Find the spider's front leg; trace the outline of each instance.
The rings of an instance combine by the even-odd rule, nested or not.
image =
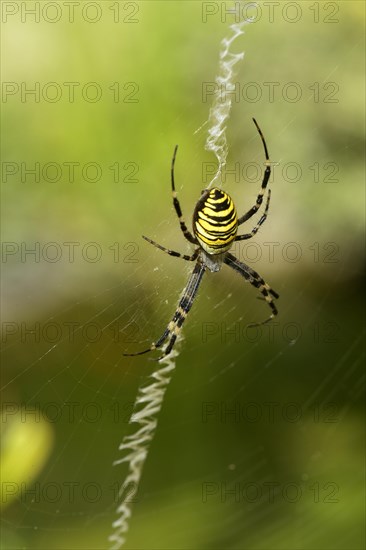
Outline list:
[[[162,347],[166,340],[170,339],[164,353],[158,360],[162,359],[170,353],[173,347],[184,322],[191,308],[198,290],[201,281],[206,268],[199,260],[197,262],[186,287],[180,300],[177,308],[172,319],[168,325],[162,336],[147,349],[140,352],[129,354],[124,353],[123,356],[130,356],[141,355]]]
[[[267,146],[262,132],[259,126],[253,117],[253,121],[259,133],[264,147],[265,155],[266,160],[265,165],[266,166],[262,183],[261,188],[257,196],[256,202],[254,206],[248,210],[248,212],[238,219],[238,225],[241,225],[249,219],[257,212],[263,201],[263,197],[270,177],[271,171],[271,166]]]
[[[172,256],[181,258],[187,261],[194,261],[197,257],[199,252],[199,248],[197,248],[191,256],[187,255],[185,255],[162,246],[151,239],[143,235],[142,237],[148,242],[156,247],[161,250]]]
[[[190,242],[197,245],[197,241],[188,229],[184,220],[182,212],[175,187],[175,183],[174,172],[176,156],[178,145],[176,145],[174,151],[171,166],[171,187],[172,191],[173,203],[180,225],[182,231],[185,238]]]
[[[261,225],[263,224],[267,217],[270,203],[271,194],[271,190],[269,188],[268,193],[268,195],[265,210],[255,227],[254,227],[250,233],[236,236],[235,241],[247,240],[248,239],[253,237],[258,231]]]

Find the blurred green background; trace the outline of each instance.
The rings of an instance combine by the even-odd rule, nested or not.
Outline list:
[[[2,2],[2,203],[3,279],[2,548],[44,549],[106,548],[117,505],[116,490],[127,472],[124,466],[111,467],[123,437],[132,430],[128,420],[137,391],[157,365],[146,358],[122,358],[122,352],[140,350],[160,335],[170,318],[192,266],[157,251],[140,238],[142,233],[182,253],[188,252],[171,204],[169,170],[174,144],[179,144],[175,178],[187,221],[205,184],[206,164],[215,160],[204,148],[207,126],[194,133],[207,120],[212,98],[202,95],[206,85],[215,81],[220,44],[235,16],[224,11],[232,2],[149,1],[145,2],[79,2],[72,9],[67,2]],[[254,167],[263,167],[263,149],[250,117],[255,116],[265,135],[274,169],[270,215],[251,246],[237,247],[235,253],[252,266],[280,293],[278,320],[256,332],[246,331],[247,323],[263,319],[269,313],[254,291],[229,269],[206,276],[185,328],[177,366],[167,393],[134,506],[126,548],[263,549],[356,549],[364,547],[363,311],[364,225],[364,3],[359,1],[303,2],[244,6],[242,12],[257,19],[234,44],[233,51],[246,51],[235,78],[239,90],[228,125],[228,170],[240,169],[240,176],[228,173],[224,185],[242,214],[253,204],[260,182]]]

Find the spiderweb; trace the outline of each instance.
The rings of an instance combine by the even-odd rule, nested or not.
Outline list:
[[[129,465],[129,473],[122,487],[121,495],[122,501],[117,510],[119,517],[113,524],[114,532],[110,539],[113,544],[113,549],[118,550],[125,542],[124,534],[128,531],[128,521],[131,516],[131,508],[129,504],[130,493],[125,491],[125,486],[134,483],[134,489],[138,489],[144,463],[147,457],[149,444],[154,436],[157,424],[157,418],[164,400],[165,392],[175,366],[175,358],[178,353],[174,349],[162,362],[166,362],[164,369],[158,368],[151,376],[158,381],[140,389],[135,405],[140,409],[131,416],[131,422],[137,422],[140,426],[138,431],[126,437],[120,447],[121,452],[127,451],[127,455],[116,461],[116,465],[127,461]],[[232,34],[229,38],[223,38],[220,55],[219,76],[215,79],[218,86],[213,105],[210,111],[208,135],[206,143],[206,150],[214,152],[219,162],[218,171],[211,184],[220,176],[222,169],[226,162],[227,152],[226,134],[224,125],[229,118],[231,106],[231,97],[225,92],[233,87],[233,67],[238,61],[243,58],[243,54],[234,54],[229,50],[232,44],[243,32],[245,21],[240,24],[231,26],[230,30]]]
[[[3,197],[7,202],[4,242],[99,242],[103,251],[103,261],[92,263],[79,256],[74,263],[64,259],[54,263],[13,254],[3,264],[5,302],[3,306],[2,547],[47,549],[106,548],[116,510],[125,501],[125,516],[131,523],[125,548],[307,548],[363,548],[363,473],[364,317],[361,307],[363,291],[362,205],[361,128],[358,99],[352,93],[360,64],[357,3],[338,3],[316,12],[303,8],[302,19],[291,25],[281,14],[272,22],[257,18],[244,39],[237,37],[237,49],[246,51],[245,63],[235,65],[238,82],[257,81],[264,95],[258,102],[232,101],[232,115],[226,129],[230,152],[226,166],[221,155],[221,176],[214,176],[231,193],[240,212],[251,206],[262,178],[249,171],[263,166],[262,146],[250,119],[255,115],[264,132],[274,166],[270,215],[255,243],[235,248],[235,254],[258,271],[280,294],[278,319],[270,325],[248,330],[246,324],[266,317],[266,304],[256,300],[256,291],[229,270],[207,276],[185,326],[176,367],[160,365],[162,382],[152,376],[156,366],[151,360],[122,358],[122,352],[140,350],[160,333],[173,313],[191,268],[147,246],[137,238],[143,233],[176,250],[185,251],[169,195],[169,164],[175,142],[180,145],[177,167],[178,192],[187,221],[200,191],[203,133],[192,134],[208,113],[207,101],[192,119],[188,114],[200,98],[200,86],[183,90],[178,99],[162,85],[159,94],[165,106],[176,100],[174,123],[169,123],[162,108],[155,122],[151,107],[143,113],[144,129],[151,138],[141,154],[140,186],[115,188],[107,180],[100,189],[86,184],[81,200],[70,185],[3,183]],[[169,47],[171,67],[181,67],[178,83],[213,79],[218,44],[233,19],[221,20],[221,3],[215,5],[220,11],[201,30],[206,39],[210,64],[203,76],[201,62],[185,71],[180,54],[191,60],[193,52]],[[144,437],[145,388],[155,384],[154,391],[164,397],[164,407],[150,403],[149,413],[160,413],[154,439],[149,441],[149,458],[132,438],[134,432]],[[45,124],[28,120],[29,103],[21,113],[10,112],[12,121],[22,119],[22,128],[10,141],[13,147],[46,127],[55,110],[50,109]],[[118,150],[139,147],[133,111],[127,111],[134,123],[121,138],[121,126],[129,117],[116,119],[117,130],[103,127],[102,135],[112,132]],[[164,2],[166,44],[173,43],[177,8],[184,17],[184,5]],[[304,94],[298,103],[284,102],[281,94],[285,85],[296,80]],[[94,60],[102,50],[95,25],[84,37]],[[324,87],[331,80],[339,84],[339,103],[313,102],[318,89],[323,100],[333,89]],[[302,166],[302,178],[293,184],[284,178],[283,167],[292,162]],[[273,104],[264,93],[266,82],[281,82]],[[237,181],[234,164],[239,159],[253,163]],[[113,238],[123,243],[120,262],[113,262]],[[146,38],[157,5],[153,4],[142,30]],[[136,459],[137,470],[131,478],[124,457]],[[73,41],[62,40],[68,60],[72,59]],[[103,226],[113,227],[104,242],[98,235]],[[57,148],[48,133],[40,145],[52,141],[50,159]],[[61,118],[52,125],[52,135],[63,128]],[[318,49],[306,48],[310,32]],[[150,86],[143,66],[140,85]],[[160,196],[153,210],[149,203],[155,192]],[[42,214],[37,232],[30,221]],[[19,37],[31,28],[19,22]],[[112,202],[102,202],[109,185]],[[23,79],[23,68],[8,80]],[[81,142],[91,130],[85,121]],[[30,64],[33,51],[21,50]],[[126,203],[140,206],[130,215]],[[153,155],[149,152],[154,139],[159,140]],[[34,32],[40,36],[42,26],[34,23]],[[195,59],[201,46],[194,41]],[[70,150],[62,160],[74,158]],[[340,19],[335,25],[323,19]],[[15,159],[9,149],[5,158]],[[142,477],[139,462],[145,461]]]

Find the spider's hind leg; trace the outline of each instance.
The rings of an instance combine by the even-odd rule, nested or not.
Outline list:
[[[169,338],[169,342],[162,356],[158,358],[158,360],[162,359],[170,353],[180,332],[183,324],[192,306],[205,270],[206,266],[199,261],[197,262],[182,295],[172,319],[165,330],[161,337],[147,349],[140,352],[129,354],[122,354],[128,356],[141,355],[162,347],[166,340]]]
[[[153,343],[152,343],[150,347],[142,351],[133,353],[124,353],[121,355],[126,356],[136,356],[145,354],[160,348],[164,343],[167,339],[170,333],[170,332],[169,328],[167,328],[157,342]]]

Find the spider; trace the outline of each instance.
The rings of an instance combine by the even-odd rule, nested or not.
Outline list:
[[[205,271],[216,272],[220,270],[223,263],[229,266],[242,276],[247,281],[259,290],[271,309],[271,314],[269,318],[262,322],[250,325],[257,326],[268,322],[276,316],[278,312],[273,300],[279,298],[279,294],[272,289],[262,278],[258,273],[232,255],[229,250],[235,241],[247,240],[254,236],[266,219],[269,208],[271,193],[269,188],[264,213],[249,234],[237,235],[238,227],[251,218],[259,209],[262,203],[271,172],[269,157],[265,139],[255,119],[252,119],[262,140],[266,159],[264,176],[255,204],[242,216],[238,218],[234,204],[230,196],[225,192],[217,187],[203,190],[194,210],[193,219],[193,235],[188,229],[184,220],[175,188],[174,169],[178,146],[175,147],[171,164],[171,182],[173,203],[184,237],[191,243],[198,246],[191,256],[182,254],[164,247],[144,235],[145,240],[170,255],[188,261],[196,261],[195,265],[172,319],[159,339],[151,344],[149,348],[139,352],[122,354],[128,356],[141,355],[160,348],[169,339],[168,343],[159,361],[170,353],[185,320],[192,306]]]

